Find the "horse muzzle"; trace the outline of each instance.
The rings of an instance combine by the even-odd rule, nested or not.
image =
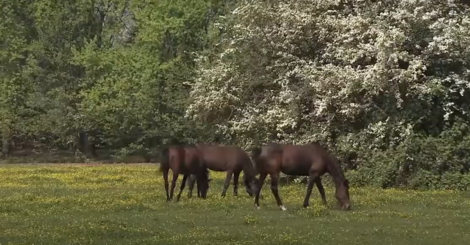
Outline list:
[[[341,209],[344,210],[350,210],[351,209],[351,205],[349,203],[347,204],[342,205]]]

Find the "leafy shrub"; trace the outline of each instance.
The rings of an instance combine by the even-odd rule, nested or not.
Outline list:
[[[383,150],[370,150],[362,149],[364,152],[358,152],[357,166],[348,172],[348,176],[353,184],[361,186],[366,185],[370,185],[379,186],[383,188],[407,186],[411,188],[422,189],[452,189],[467,190],[470,186],[469,162],[470,156],[470,136],[468,135],[469,127],[466,123],[456,123],[453,127],[442,132],[439,136],[435,137],[430,136],[414,135],[394,148]]]

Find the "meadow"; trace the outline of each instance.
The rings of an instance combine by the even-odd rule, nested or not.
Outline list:
[[[286,213],[278,210],[268,184],[264,186],[260,211],[254,208],[253,201],[240,186],[239,197],[234,197],[232,185],[226,198],[219,197],[225,174],[211,172],[213,179],[207,200],[186,197],[187,188],[180,202],[166,202],[161,175],[155,165],[90,165],[1,165],[0,170],[0,244],[190,244],[375,244],[427,244],[467,244],[470,239],[470,193],[451,191],[417,191],[390,189],[385,190],[372,188],[351,188],[352,210],[348,212],[339,210],[335,207],[334,188],[327,186],[328,207],[322,207],[318,190],[314,189],[310,209],[301,208],[305,191],[305,185],[295,184],[280,187],[280,192],[287,208]]]

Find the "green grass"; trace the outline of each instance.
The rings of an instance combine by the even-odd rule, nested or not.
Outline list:
[[[186,189],[180,203],[166,203],[161,176],[154,165],[114,165],[89,167],[75,166],[10,165],[0,167],[0,244],[177,244],[365,244],[427,244],[467,244],[470,239],[470,193],[446,191],[429,191],[425,192],[360,188],[351,188],[353,210],[349,212],[337,210],[332,187],[327,188],[328,207],[322,207],[317,189],[312,195],[312,208],[306,209],[301,208],[305,190],[303,185],[280,186],[280,192],[287,208],[286,213],[278,210],[268,185],[264,186],[260,210],[257,211],[241,186],[239,197],[234,197],[231,187],[226,198],[220,198],[224,174],[211,173],[213,180],[207,201],[194,198],[188,201]]]

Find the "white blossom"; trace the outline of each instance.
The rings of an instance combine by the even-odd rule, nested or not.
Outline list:
[[[470,66],[470,12],[449,6],[449,10],[436,9],[436,3],[446,3],[438,0],[422,1],[403,0],[372,4],[367,1],[356,1],[353,15],[347,10],[334,10],[340,1],[328,0],[321,1],[307,0],[298,1],[246,2],[234,11],[235,24],[219,23],[220,28],[230,29],[233,34],[222,38],[223,51],[210,63],[208,57],[198,60],[201,74],[192,86],[191,97],[193,101],[187,112],[192,117],[206,121],[238,135],[238,139],[248,144],[258,141],[270,141],[273,134],[286,141],[295,142],[308,142],[314,139],[325,139],[332,130],[346,131],[345,126],[365,121],[362,132],[379,141],[392,132],[397,141],[409,137],[417,117],[416,112],[422,109],[423,118],[430,108],[422,106],[430,103],[433,96],[443,96],[440,105],[448,117],[458,110],[464,110],[449,103],[447,94],[456,92],[463,96],[464,92],[469,90]],[[462,73],[441,73],[439,64],[459,62],[467,67]],[[447,88],[444,81],[452,81],[456,87]],[[427,74],[432,67],[434,74]]]

